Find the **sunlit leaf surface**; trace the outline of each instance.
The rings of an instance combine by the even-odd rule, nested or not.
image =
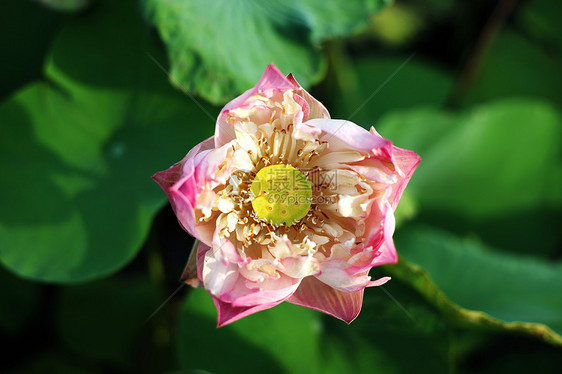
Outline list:
[[[388,0],[363,0],[342,2],[334,0],[320,2],[311,0],[268,1],[264,2],[251,0],[219,1],[143,0],[148,18],[154,23],[167,46],[171,65],[171,80],[173,84],[196,92],[211,102],[222,103],[253,86],[269,63],[275,63],[283,72],[292,72],[303,86],[319,81],[325,69],[325,63],[320,52],[320,43],[324,40],[357,32],[368,25],[370,15],[381,8]]]
[[[49,82],[38,82],[23,89],[0,107],[0,166],[4,176],[0,182],[0,262],[24,277],[40,280],[61,282],[80,281],[104,275],[119,269],[137,253],[144,239],[153,215],[163,204],[165,197],[150,177],[154,172],[164,169],[184,156],[189,148],[213,132],[214,123],[193,103],[168,87],[166,77],[146,53],[152,53],[146,43],[139,18],[123,18],[128,9],[124,4],[102,5],[83,22],[77,22],[65,28],[55,41],[46,69]],[[112,36],[123,27],[118,39]]]

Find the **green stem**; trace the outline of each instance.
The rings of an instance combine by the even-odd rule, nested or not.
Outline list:
[[[481,311],[470,310],[463,308],[449,300],[427,273],[419,266],[400,258],[398,264],[394,265],[385,266],[385,270],[397,278],[408,284],[414,289],[431,304],[435,306],[443,315],[447,319],[452,323],[458,326],[465,327],[473,327],[496,331],[504,331],[522,334],[529,335],[556,346],[562,347],[562,337],[547,326],[539,323],[523,322],[505,322],[497,319]]]

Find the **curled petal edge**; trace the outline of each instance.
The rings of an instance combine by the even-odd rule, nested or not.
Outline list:
[[[401,176],[398,182],[393,185],[391,195],[389,198],[393,210],[395,210],[404,191],[418,165],[421,161],[421,157],[413,151],[404,149],[392,145],[392,154],[394,163],[396,167],[400,172]]]
[[[161,188],[165,193],[169,200],[176,216],[182,228],[194,237],[198,238],[197,232],[195,226],[195,219],[194,208],[197,191],[194,174],[203,153],[214,149],[214,137],[210,137],[193,148],[182,160],[166,170],[154,174],[152,178]],[[180,192],[180,187],[183,187]]]
[[[246,100],[260,91],[271,89],[276,89],[285,90],[299,88],[300,86],[296,85],[279,71],[275,65],[271,64],[267,66],[267,68],[256,86],[244,92],[243,94],[226,104],[222,110],[217,120],[215,130],[215,145],[217,148],[236,138],[236,135],[233,127],[227,123],[225,119],[228,112],[233,109],[243,105]]]
[[[312,275],[303,279],[300,286],[294,294],[286,300],[287,302],[322,312],[339,319],[349,324],[359,315],[362,305],[364,289],[354,292],[346,292],[335,289],[323,283]]]

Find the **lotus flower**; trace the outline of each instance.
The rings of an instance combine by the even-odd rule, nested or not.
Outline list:
[[[214,136],[197,145],[178,163],[153,177],[167,195],[181,226],[200,242],[187,269],[192,273],[187,281],[190,285],[202,285],[212,296],[218,312],[218,327],[286,301],[326,313],[349,323],[359,315],[365,287],[383,285],[390,277],[372,280],[368,274],[372,267],[397,262],[397,256],[392,238],[394,230],[394,210],[420,159],[414,152],[395,147],[372,128],[368,131],[349,121],[331,119],[325,107],[302,88],[292,75],[283,76],[275,66],[269,65],[257,85],[226,105],[219,115]]]

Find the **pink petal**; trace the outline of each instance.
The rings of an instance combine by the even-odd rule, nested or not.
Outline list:
[[[337,290],[323,283],[314,277],[307,277],[302,280],[301,284],[297,290],[287,301],[293,304],[298,305],[319,311],[330,315],[344,321],[349,324],[357,317],[361,309],[364,291],[362,288],[360,291],[349,293]]]
[[[297,93],[295,96],[295,101],[303,107],[304,115],[304,122],[310,119],[319,118],[330,118],[328,110],[317,100],[301,87],[292,74],[288,74],[287,79],[296,87],[298,87]]]
[[[281,264],[282,268],[281,271],[290,277],[299,279],[304,278],[311,275],[314,275],[320,271],[320,266],[318,261],[316,258],[307,256],[297,256],[292,257],[288,257],[281,260]]]
[[[395,166],[399,169],[402,174],[398,182],[393,185],[391,195],[389,199],[393,209],[396,209],[401,196],[408,183],[421,160],[421,157],[414,152],[393,146],[392,149],[392,153]]]
[[[377,250],[379,254],[370,265],[371,266],[397,263],[398,258],[392,237],[395,229],[395,221],[394,212],[389,202],[387,202],[382,204],[373,204],[370,214],[365,220],[365,229],[368,234],[368,236],[363,244],[365,247],[370,246]]]
[[[216,307],[218,315],[217,322],[217,327],[221,327],[238,320],[242,318],[263,310],[268,309],[277,305],[283,301],[274,302],[267,304],[262,304],[253,306],[241,307],[236,307],[229,303],[224,302],[212,295],[212,298]]]
[[[250,282],[240,272],[240,267],[245,266],[250,259],[243,259],[234,246],[228,239],[216,236],[210,249],[203,248],[205,254],[198,263],[200,278],[203,282],[205,288],[218,299],[235,307],[248,307],[263,304],[278,303],[290,296],[297,289],[301,279],[292,278],[283,274],[278,278],[271,279],[267,278],[261,282]]]
[[[248,289],[248,293],[244,296],[238,297],[232,301],[232,306],[249,306],[261,304],[265,304],[278,303],[286,299],[292,295],[298,287],[301,280],[282,275],[279,279],[267,280],[258,284],[250,284],[250,282],[246,282],[246,288]],[[251,285],[252,286],[257,288],[250,289]]]
[[[395,218],[392,210],[388,208],[385,215],[384,222],[384,240],[378,250],[379,254],[374,260],[371,264],[371,266],[378,266],[388,264],[394,264],[398,262],[398,258],[392,237],[395,229]]]
[[[319,139],[330,143],[330,149],[332,152],[353,150],[351,151],[358,151],[365,154],[375,154],[384,158],[390,158],[390,151],[392,144],[389,140],[383,138],[376,133],[370,132],[355,124],[349,121],[332,119],[310,119],[306,124],[320,129],[324,132],[324,136]]]
[[[235,138],[235,133],[233,127],[226,122],[225,118],[229,110],[236,108],[244,104],[247,99],[259,92],[271,89],[286,90],[300,87],[288,79],[277,69],[275,65],[269,64],[266,69],[260,80],[255,87],[248,90],[238,97],[226,104],[222,110],[217,120],[215,132],[215,145],[217,148],[222,146]]]
[[[293,133],[293,137],[296,139],[300,139],[308,141],[314,141],[321,134],[321,130],[317,128],[295,121]]]
[[[368,287],[380,286],[386,284],[390,279],[391,281],[391,277],[385,276],[386,277],[382,277],[374,281],[369,282]]]
[[[368,267],[378,266],[388,264],[393,264],[397,262],[398,258],[393,240],[393,235],[395,228],[395,220],[394,213],[389,203],[382,206],[383,212],[376,208],[376,213],[366,219],[366,230],[371,230],[374,234],[368,238],[365,244],[367,246],[371,246],[378,252],[377,256],[373,258]],[[377,226],[382,228],[376,233],[374,227],[378,227]]]
[[[363,160],[358,161],[350,163],[348,165],[350,169],[358,173],[368,179],[379,183],[388,184],[392,184],[397,182],[398,176],[395,170],[389,168],[389,166],[382,161],[375,157],[371,157]]]
[[[203,273],[204,259],[206,254],[211,248],[203,242],[199,242],[199,244],[196,250],[197,250],[196,256],[197,274],[198,277],[201,282],[203,281]]]
[[[356,292],[366,288],[371,279],[367,274],[368,270],[358,274],[357,269],[348,266],[348,264],[341,260],[332,260],[323,264],[321,273],[316,278],[320,281],[333,288],[345,292]]]
[[[205,288],[213,295],[225,301],[231,301],[226,299],[230,299],[230,293],[236,287],[239,282],[243,282],[243,277],[240,276],[238,264],[234,262],[230,262],[223,258],[220,252],[220,249],[215,248],[211,248],[211,250],[207,251],[204,260],[202,272],[202,280]]]
[[[166,194],[169,200],[181,226],[194,237],[198,237],[195,227],[195,218],[193,208],[194,208],[197,191],[196,184],[194,180],[194,173],[197,166],[201,159],[201,155],[210,151],[214,146],[213,136],[194,147],[182,160],[166,170],[154,174],[152,178],[155,180]]]

